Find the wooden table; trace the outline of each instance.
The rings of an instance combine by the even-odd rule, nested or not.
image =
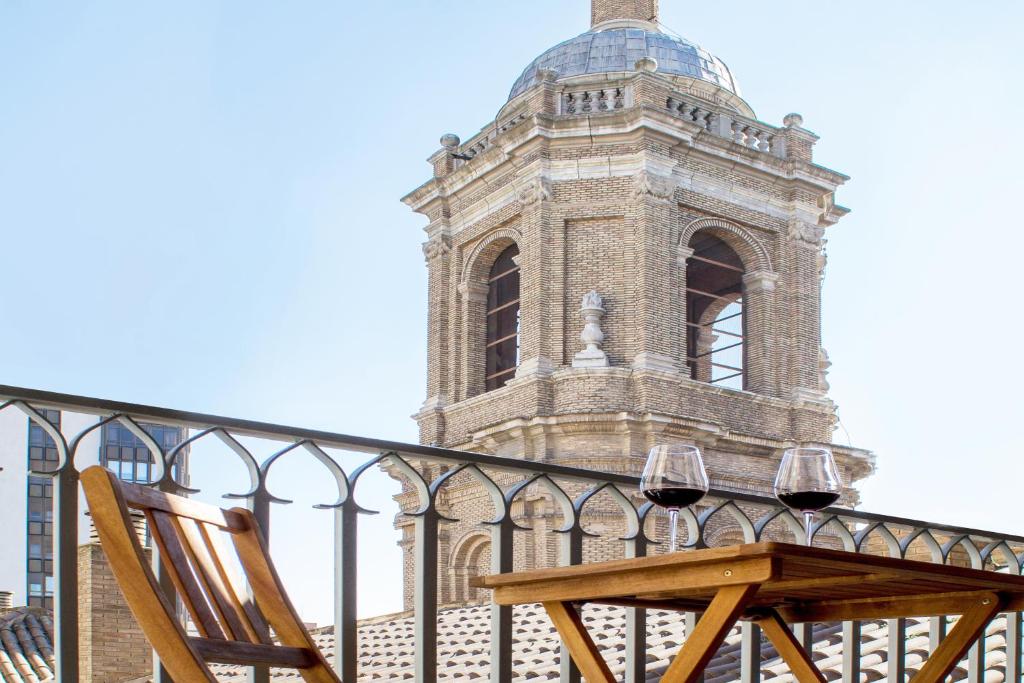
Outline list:
[[[998,612],[1024,610],[1024,577],[1007,574],[787,544],[766,542],[591,564],[477,577],[470,585],[491,589],[498,605],[542,603],[584,677],[592,683],[615,681],[606,664],[583,625],[575,606],[584,602],[704,613],[661,680],[672,683],[695,682],[739,618],[758,623],[800,683],[826,681],[786,623],[934,616],[963,614],[914,678],[914,683],[938,683],[948,675]]]

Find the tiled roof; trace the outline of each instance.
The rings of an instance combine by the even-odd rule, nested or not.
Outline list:
[[[0,613],[0,679],[6,683],[32,683],[55,680],[54,672],[55,664],[53,648],[53,623],[48,611],[35,608],[20,607]]]
[[[442,610],[438,617],[438,680],[487,680],[490,665],[489,606],[473,606]],[[414,677],[414,629],[412,616],[402,615],[364,620],[359,629],[359,681],[411,681]],[[513,678],[522,679],[557,680],[559,671],[558,638],[539,604],[515,607],[513,626]],[[647,681],[659,680],[683,641],[683,616],[675,612],[648,611]],[[588,606],[583,609],[583,618],[613,672],[620,679],[624,673],[625,625],[623,608]],[[861,681],[886,680],[888,631],[887,621],[862,622]],[[841,678],[842,637],[840,624],[815,627],[813,657],[829,681]],[[741,638],[737,629],[731,633],[706,672],[706,683],[723,683],[739,680]],[[1004,682],[1006,620],[1000,616],[987,629],[984,683]],[[928,654],[928,619],[907,619],[906,665],[909,672],[916,672]],[[766,643],[761,652],[762,681],[788,683],[794,680],[774,649]],[[213,666],[217,680],[234,683],[244,680],[245,668],[228,665]],[[330,627],[313,632],[317,643],[331,661],[334,637]],[[291,670],[272,671],[272,679],[277,683],[301,682],[301,678]],[[950,680],[966,679],[966,670],[957,667]]]

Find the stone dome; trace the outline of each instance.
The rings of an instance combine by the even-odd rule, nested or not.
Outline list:
[[[538,71],[544,69],[556,70],[559,79],[582,75],[632,71],[637,60],[648,56],[657,60],[659,73],[696,79],[710,83],[738,96],[739,88],[731,72],[725,63],[701,47],[680,38],[642,28],[611,28],[600,31],[589,31],[549,49],[538,57],[524,70],[511,89],[509,101],[539,82]]]

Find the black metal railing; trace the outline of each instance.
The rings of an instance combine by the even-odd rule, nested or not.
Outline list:
[[[303,450],[329,472],[337,489],[337,501],[320,507],[333,512],[335,666],[345,682],[357,681],[357,542],[361,510],[353,495],[366,472],[381,465],[402,479],[415,504],[402,512],[413,519],[415,588],[413,603],[416,639],[416,681],[436,681],[438,604],[438,530],[447,520],[438,507],[439,492],[456,477],[470,476],[487,492],[497,515],[481,525],[489,529],[492,572],[512,571],[518,526],[511,508],[527,489],[542,489],[561,512],[559,563],[576,565],[584,561],[585,518],[590,504],[600,497],[621,515],[623,556],[640,557],[659,548],[650,531],[655,516],[649,503],[638,501],[638,478],[553,464],[458,451],[0,385],[0,410],[21,410],[55,442],[60,457],[55,471],[37,473],[54,478],[55,655],[58,681],[78,680],[79,645],[76,547],[79,535],[78,452],[87,436],[107,423],[119,422],[147,445],[157,464],[152,485],[171,492],[191,493],[170,474],[182,455],[205,440],[216,440],[237,455],[249,475],[249,491],[226,496],[243,499],[269,534],[274,502],[283,502],[267,489],[268,476],[285,454]],[[955,561],[979,568],[1021,573],[1024,556],[1024,537],[831,507],[821,515],[814,529],[816,541],[858,552],[880,552],[897,557],[924,555],[933,562]],[[704,547],[724,526],[733,530],[733,539],[748,542],[789,534],[791,542],[804,543],[802,523],[773,498],[713,489],[697,510],[683,514],[689,547]],[[511,608],[494,606],[491,613],[491,682],[506,683],[512,680],[513,613]],[[646,611],[630,608],[626,610],[625,680],[637,683],[646,680]],[[843,681],[860,681],[861,642],[859,622],[842,624]],[[1021,680],[1021,614],[1013,612],[1006,620],[1005,681]],[[888,681],[905,680],[906,620],[893,620],[889,625]],[[760,635],[755,625],[743,624],[741,681],[760,681]],[[94,421],[77,434],[66,433],[46,420],[43,408],[96,416]],[[166,453],[141,425],[163,424],[187,429],[187,438]],[[968,657],[968,680],[983,680],[986,668],[984,643],[977,644]],[[275,444],[273,453],[260,462],[246,444],[252,438]],[[561,657],[562,681],[579,681],[579,674],[567,657]],[[945,617],[931,620],[932,649],[945,634]],[[796,627],[798,637],[808,644],[812,631],[806,625]],[[268,681],[268,671],[254,667],[251,681]],[[156,665],[155,681],[170,680]]]

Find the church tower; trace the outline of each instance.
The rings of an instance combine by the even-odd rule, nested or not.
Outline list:
[[[813,162],[814,136],[793,113],[779,127],[758,120],[725,63],[697,45],[660,31],[657,0],[592,0],[591,29],[542,53],[521,73],[496,119],[464,142],[449,133],[431,158],[433,177],[402,200],[429,220],[424,250],[429,276],[427,399],[416,416],[422,443],[637,475],[654,444],[684,442],[701,446],[713,487],[768,494],[783,449],[801,443],[832,445],[847,486],[846,503],[856,502],[854,483],[872,472],[872,457],[865,451],[831,444],[836,408],[827,396],[827,356],[821,346],[820,299],[826,230],[847,213],[833,198],[847,177]],[[453,525],[443,542],[449,567],[471,574],[486,552],[486,537]],[[451,602],[468,598],[457,579],[446,595]]]

